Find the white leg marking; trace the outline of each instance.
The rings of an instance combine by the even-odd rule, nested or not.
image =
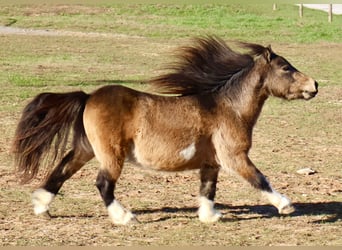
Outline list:
[[[220,212],[214,209],[214,202],[210,200],[203,196],[202,195],[199,199],[200,206],[198,212],[200,221],[206,223],[212,223],[218,221],[222,215],[221,214]]]
[[[181,153],[179,153],[185,160],[189,160],[195,155],[196,151],[195,143],[193,143],[186,148],[179,152]]]
[[[290,200],[285,196],[284,196],[272,189],[272,192],[262,192],[264,196],[268,199],[271,204],[275,206],[278,210],[279,214],[289,214],[295,211],[292,205]]]
[[[114,224],[119,225],[125,225],[131,221],[134,220],[135,216],[129,211],[124,208],[117,200],[115,200],[107,207],[109,216]]]
[[[32,197],[32,203],[34,207],[34,212],[36,215],[41,214],[49,210],[49,205],[52,201],[55,195],[54,194],[49,192],[42,188],[40,188],[33,192]]]

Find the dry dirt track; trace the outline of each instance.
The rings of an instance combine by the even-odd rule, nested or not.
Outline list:
[[[87,32],[69,31],[55,30],[51,30],[31,29],[19,28],[7,26],[0,26],[0,35],[19,35],[40,36],[63,36],[84,37],[106,37],[111,38],[124,37],[126,36],[121,34],[121,35],[113,33],[109,33]],[[138,35],[133,37],[138,38]]]

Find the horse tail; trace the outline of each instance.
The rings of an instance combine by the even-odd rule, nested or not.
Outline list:
[[[88,141],[84,131],[83,120],[83,114],[86,102],[90,95],[80,91],[76,92],[62,93],[42,93],[36,96],[24,109],[16,129],[12,149],[14,156],[17,170],[21,183],[27,183],[37,176],[41,162],[49,160],[48,162],[51,167],[57,158],[60,159],[64,154],[66,149],[71,128],[74,127],[74,142],[78,140]]]

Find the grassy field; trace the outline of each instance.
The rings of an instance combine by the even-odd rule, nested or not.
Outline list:
[[[297,6],[279,5],[277,11],[272,11],[272,5],[136,5],[22,5],[0,6],[0,15],[0,29],[0,191],[0,246],[33,246],[87,245],[96,246],[145,245],[342,245],[341,220],[342,212],[342,133],[341,129],[342,119],[342,16],[335,16],[332,24],[327,23],[327,13],[305,9],[305,17],[299,20]],[[66,183],[51,206],[52,220],[47,220],[33,215],[29,194],[39,185],[39,178],[31,184],[20,186],[13,171],[14,167],[9,150],[15,127],[23,107],[35,95],[44,91],[66,92],[81,89],[88,92],[107,84],[122,84],[141,89],[146,89],[143,81],[161,73],[164,64],[172,61],[171,52],[178,46],[188,44],[193,35],[217,34],[228,41],[237,39],[266,45],[271,44],[274,50],[284,56],[300,70],[315,78],[320,84],[318,96],[309,102],[299,101],[287,102],[272,98],[267,101],[254,133],[251,157],[261,171],[267,175],[274,187],[291,198],[297,210],[292,216],[278,216],[275,209],[267,204],[261,196],[245,183],[227,173],[220,173],[216,202],[223,215],[222,221],[209,225],[200,223],[196,215],[199,184],[198,172],[164,173],[137,168],[127,164],[117,188],[117,198],[136,214],[141,223],[125,227],[112,226],[108,218],[106,210],[94,185],[98,166],[94,159]],[[308,166],[318,172],[313,175],[298,175],[295,171]]]
[[[334,22],[328,25],[326,13],[305,9],[305,18],[299,19],[297,7],[292,5],[279,5],[277,11],[272,11],[268,4],[242,5],[161,5],[154,5],[144,4],[142,5],[121,5],[94,7],[80,6],[76,8],[70,8],[66,5],[49,6],[45,5],[38,7],[34,6],[22,7],[2,7],[0,13],[0,24],[5,25],[32,28],[55,29],[63,29],[76,31],[101,32],[166,39],[192,36],[207,33],[211,33],[233,39],[246,39],[255,41],[280,42],[301,42],[310,43],[322,41],[340,42],[341,26],[341,16],[335,16]]]

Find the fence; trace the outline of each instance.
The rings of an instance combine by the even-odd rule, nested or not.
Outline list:
[[[327,10],[328,14],[328,22],[330,22],[331,23],[333,19],[333,4],[327,4],[328,8]],[[303,16],[303,9],[304,5],[302,4],[298,4],[299,8],[299,17],[302,18]],[[273,4],[273,10],[276,10],[277,9],[277,5],[275,4]],[[322,10],[326,10],[324,9],[326,8],[322,9]]]

